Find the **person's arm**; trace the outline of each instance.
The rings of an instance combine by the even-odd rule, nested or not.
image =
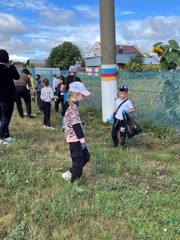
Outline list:
[[[61,79],[61,88],[60,89],[61,93],[64,93],[65,91],[66,84],[64,76],[62,76]]]
[[[72,126],[75,133],[77,137],[81,143],[81,144],[84,143],[85,143],[84,135],[81,123],[80,116],[78,111],[75,111],[75,113],[72,109],[71,118]]]
[[[128,109],[129,113],[131,113],[135,112],[135,109],[131,101],[129,99],[128,105]]]
[[[34,92],[32,86],[31,80],[29,76],[27,76],[27,85],[29,89],[32,96],[33,96]]]
[[[85,143],[84,134],[82,128],[81,123],[77,123],[73,125],[73,129],[77,137],[80,141],[81,143]]]
[[[28,75],[27,78],[27,84],[30,90],[31,88],[32,90],[32,86],[31,81]]]
[[[135,108],[134,107],[129,109],[129,113],[131,113],[135,112]]]
[[[60,89],[63,94],[65,90],[65,84],[63,83],[62,82],[61,87]]]
[[[31,75],[30,79],[33,90],[35,86],[34,85],[34,80],[32,76]]]
[[[131,101],[129,100],[127,103],[127,107],[125,109],[124,108],[122,112],[127,114],[135,112],[135,109]]]

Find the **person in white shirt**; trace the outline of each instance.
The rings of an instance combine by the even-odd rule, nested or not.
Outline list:
[[[119,143],[118,137],[119,131],[120,133],[121,146],[124,146],[126,142],[126,137],[125,124],[123,118],[123,114],[128,114],[135,111],[132,103],[128,98],[128,88],[126,85],[122,85],[119,89],[119,97],[115,102],[115,106],[113,111],[114,117],[114,121],[112,129],[112,133],[113,147],[117,147]]]
[[[58,79],[56,74],[53,74],[53,86],[52,87],[55,94],[56,90],[56,89],[59,83],[59,79]]]
[[[44,79],[43,82],[44,86],[41,90],[41,94],[42,108],[44,116],[44,128],[51,129],[53,129],[50,125],[51,107],[51,100],[54,99],[54,95],[53,90],[49,85],[49,81],[48,79]]]

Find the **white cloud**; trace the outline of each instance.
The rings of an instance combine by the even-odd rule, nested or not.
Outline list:
[[[88,51],[95,42],[100,40],[99,25],[96,15],[99,15],[96,11],[88,16],[91,20],[85,21],[81,14],[82,11],[92,12],[92,8],[85,5],[81,5],[77,6],[71,10],[65,9],[52,9],[49,11],[42,6],[47,1],[39,0],[42,5],[37,6],[43,9],[40,11],[41,21],[36,23],[34,31],[33,21],[28,26],[16,17],[10,14],[0,13],[0,48],[5,48],[14,56],[18,56],[28,58],[43,58],[47,57],[51,49],[64,41],[71,41],[78,45],[84,53]],[[180,39],[180,16],[171,16],[167,17],[163,16],[157,16],[155,17],[149,17],[142,20],[134,20],[117,22],[117,43],[122,44],[128,44],[137,45],[145,51],[151,51],[152,45],[159,41],[167,42],[170,39]],[[15,4],[15,0],[9,0],[9,3]],[[32,9],[34,5],[27,5]],[[32,0],[28,3],[36,2]],[[18,4],[26,3],[23,1]]]
[[[9,33],[22,33],[26,32],[26,28],[24,24],[18,19],[14,16],[10,14],[0,13],[0,34]]]
[[[97,7],[93,7],[86,5],[76,5],[78,6],[74,6],[74,9],[82,15],[80,17],[84,16],[83,17],[90,20],[97,19],[99,15],[98,10],[98,8]]]
[[[59,24],[69,24],[74,22],[75,20],[75,13],[73,11],[64,9],[57,9],[59,10],[54,10],[48,11],[50,10],[45,10],[41,12],[42,20],[45,25],[52,25],[57,26]]]
[[[34,11],[35,10],[43,10],[51,8],[52,9],[57,9],[51,4],[49,4],[48,0],[27,0],[29,1],[25,0],[1,0],[1,6],[5,6],[11,8],[25,9],[29,9]]]
[[[132,15],[136,13],[133,11],[124,11],[119,13],[121,14],[119,15]]]
[[[143,20],[133,20],[120,23],[117,24],[117,41],[121,40],[124,42],[122,43],[131,44],[135,44],[139,46],[141,48],[146,51],[151,51],[152,47],[153,44],[159,41],[167,42],[170,39],[174,39],[179,40],[180,38],[180,17],[178,16],[171,16],[167,17],[163,16],[158,16],[154,17],[150,17],[146,18]]]
[[[20,55],[16,55],[12,54],[14,55],[10,55],[10,60],[12,60],[18,62],[18,61],[23,62],[27,62],[28,58]]]

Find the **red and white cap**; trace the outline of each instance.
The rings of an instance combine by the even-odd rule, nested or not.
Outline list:
[[[69,92],[80,93],[84,96],[87,97],[91,95],[91,92],[87,90],[84,84],[80,82],[74,82],[70,84],[69,87]]]

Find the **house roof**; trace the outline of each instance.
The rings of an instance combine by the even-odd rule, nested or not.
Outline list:
[[[119,54],[135,54],[141,57],[144,57],[144,55],[143,51],[142,51],[137,47],[134,45],[116,45],[116,53]]]
[[[143,51],[138,48],[137,46],[133,45],[116,45],[116,53],[117,55],[122,54],[132,54],[136,55],[140,57],[145,57]],[[100,56],[101,54],[101,50],[99,51],[96,50],[99,48],[101,48],[101,44],[100,42],[96,42],[91,49],[89,53],[89,54],[86,55],[87,59],[89,57],[93,57]]]

